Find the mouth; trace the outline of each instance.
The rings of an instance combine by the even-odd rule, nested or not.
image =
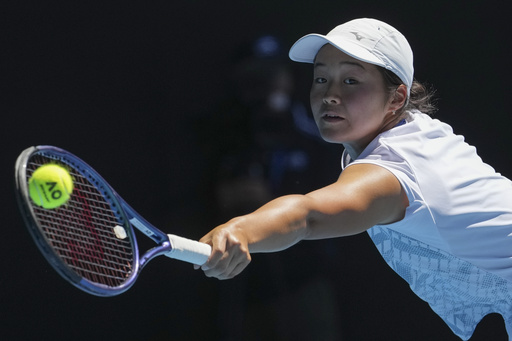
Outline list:
[[[333,112],[327,112],[322,115],[322,120],[323,120],[327,122],[338,122],[344,120],[344,118],[337,114]]]

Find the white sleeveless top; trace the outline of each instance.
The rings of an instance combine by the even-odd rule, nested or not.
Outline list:
[[[498,173],[478,156],[475,148],[465,143],[462,136],[454,134],[450,126],[416,111],[409,113],[405,123],[381,134],[374,139],[355,161],[345,152],[342,159],[342,168],[359,163],[370,163],[386,168],[396,176],[407,194],[409,203],[404,219],[396,223],[371,227],[368,233],[387,263],[410,284],[412,290],[421,298],[429,303],[432,308],[449,325],[453,332],[463,339],[469,339],[478,323],[485,315],[494,312],[502,314],[506,321],[508,333],[512,337],[512,182]]]

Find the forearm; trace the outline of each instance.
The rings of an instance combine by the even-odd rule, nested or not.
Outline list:
[[[285,249],[293,245],[302,240],[307,238],[309,231],[307,222],[310,211],[309,200],[307,196],[301,195],[288,195],[273,200],[252,213],[247,215],[235,218],[229,222],[234,229],[238,229],[245,236],[251,253],[260,252],[271,252]]]

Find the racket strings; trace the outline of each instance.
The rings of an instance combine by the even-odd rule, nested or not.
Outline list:
[[[46,238],[54,250],[64,262],[80,276],[92,282],[114,287],[121,285],[133,274],[134,252],[130,238],[119,239],[114,232],[115,225],[124,226],[122,219],[116,215],[112,205],[92,183],[80,173],[70,167],[65,167],[70,171],[74,184],[73,193],[66,204],[56,209],[46,209],[32,204],[33,210]],[[27,164],[27,179],[31,177],[32,172],[40,166],[46,163],[55,163],[56,161],[40,155],[34,155]]]

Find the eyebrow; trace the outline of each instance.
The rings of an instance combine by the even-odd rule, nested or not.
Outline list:
[[[343,61],[338,63],[340,64],[338,65],[351,65],[359,67],[363,69],[364,70],[366,70],[363,65],[357,62],[347,61]],[[315,62],[314,64],[314,68],[318,67],[319,66],[326,66],[326,64],[319,62]]]

